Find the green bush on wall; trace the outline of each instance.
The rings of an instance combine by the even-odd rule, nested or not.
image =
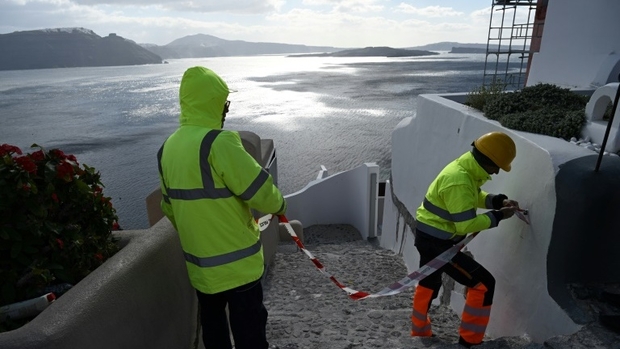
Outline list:
[[[588,97],[573,92],[555,85],[539,83],[514,92],[506,92],[498,93],[498,87],[475,90],[467,96],[465,104],[480,110],[490,119],[499,121],[502,126],[512,129],[562,138],[567,140],[573,137],[579,137],[581,129],[585,122],[585,107],[588,101]]]
[[[104,195],[100,175],[94,168],[79,164],[75,156],[67,154],[58,149],[46,150],[34,144],[35,151],[25,154],[17,146],[1,144],[0,152],[0,306],[36,297],[49,292],[55,292],[58,296],[62,291],[52,291],[60,285],[75,285],[119,250],[111,231],[119,229],[118,218],[110,198]],[[9,320],[0,322],[0,332],[17,328],[30,319]]]
[[[473,108],[483,111],[486,104],[490,101],[496,97],[501,95],[505,93],[506,85],[501,80],[497,79],[487,86],[483,85],[475,89],[467,95],[467,99],[465,104]]]

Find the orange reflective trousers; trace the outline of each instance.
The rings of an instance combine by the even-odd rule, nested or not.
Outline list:
[[[411,336],[432,336],[431,322],[428,313],[432,300],[436,298],[442,285],[441,277],[444,272],[461,284],[468,287],[466,301],[461,318],[461,322],[459,330],[459,342],[467,346],[481,343],[483,339],[489,319],[495,285],[495,279],[484,267],[466,254],[459,252],[450,262],[432,274],[421,280],[417,286],[413,297],[412,324]],[[452,246],[454,241],[441,240],[427,235],[420,231],[416,231],[416,247],[420,253],[420,266],[424,265]]]

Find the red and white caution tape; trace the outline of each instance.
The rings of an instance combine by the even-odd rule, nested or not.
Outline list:
[[[445,265],[467,244],[479,233],[477,232],[469,235],[464,239],[447,250],[417,270],[396,282],[373,294],[352,289],[339,282],[333,275],[328,273],[320,261],[309,251],[305,247],[284,215],[278,215],[280,221],[286,227],[287,231],[297,245],[309,258],[318,270],[327,277],[342,290],[347,293],[350,298],[354,300],[359,300],[369,298],[375,298],[385,296],[396,295],[411,287],[415,286],[419,281],[428,276]],[[273,215],[268,215],[261,217],[258,221],[259,226],[263,231],[268,225]],[[519,217],[529,224],[526,219]],[[520,211],[519,215],[524,215]]]
[[[468,237],[440,255],[419,269],[411,273],[404,278],[398,281],[378,292],[373,294],[367,292],[359,291],[348,287],[341,283],[331,274],[327,272],[321,262],[309,251],[305,247],[294,231],[288,220],[284,215],[277,216],[281,222],[286,227],[287,231],[297,245],[309,258],[318,270],[327,277],[342,290],[347,293],[350,298],[354,300],[359,300],[367,298],[373,298],[398,294],[407,289],[413,286],[420,280],[429,275],[450,261],[477,233],[469,235]],[[264,230],[273,216],[268,214],[258,220],[259,227]]]

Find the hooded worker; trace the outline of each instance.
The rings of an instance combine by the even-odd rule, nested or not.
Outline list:
[[[519,207],[517,202],[509,199],[503,194],[494,195],[479,189],[485,182],[491,179],[490,175],[499,173],[500,169],[507,172],[511,171],[511,163],[517,154],[515,144],[509,136],[501,132],[491,132],[481,136],[472,143],[473,148],[446,166],[438,175],[430,185],[423,201],[416,212],[415,246],[420,254],[420,266],[424,265],[463,239],[468,234],[496,227],[501,220],[511,217]],[[449,262],[432,274],[421,280],[417,286],[413,298],[412,327],[411,336],[433,336],[428,313],[432,300],[436,298],[442,284],[441,277],[444,272],[468,289],[459,332],[459,343],[467,348],[482,342],[489,320],[495,284],[495,279],[486,269],[472,258],[459,251]],[[477,208],[492,209],[478,215]]]
[[[243,147],[238,132],[222,130],[230,104],[227,99],[230,91],[226,83],[213,71],[199,66],[186,69],[180,84],[180,126],[164,143],[158,153],[160,184],[163,196],[161,207],[174,226],[179,235],[191,283],[196,290],[200,305],[203,340],[206,348],[232,349],[229,331],[230,326],[236,349],[263,349],[269,347],[266,336],[267,311],[263,303],[263,293],[260,280],[264,271],[264,261],[259,229],[250,209],[265,213],[284,214],[287,203],[269,175]],[[230,324],[224,311],[227,305],[229,312]]]

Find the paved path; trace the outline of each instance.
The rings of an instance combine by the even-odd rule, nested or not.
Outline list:
[[[431,306],[431,316],[435,338],[415,338],[410,337],[411,290],[393,296],[353,301],[346,294],[315,268],[307,256],[297,249],[293,241],[280,244],[273,264],[268,272],[265,285],[265,304],[269,311],[267,334],[270,344],[286,349],[421,348],[463,348],[457,344],[459,316],[445,306]],[[347,286],[361,291],[376,292],[407,274],[402,257],[362,239],[356,229],[346,225],[327,225],[304,228],[305,245],[324,265],[326,270]],[[524,338],[513,337],[509,338],[489,339],[476,348],[484,349],[517,348],[537,349],[542,348],[609,348],[620,349],[620,336],[609,332],[596,323],[587,326],[581,331],[571,336],[552,338],[543,344],[531,343]]]

